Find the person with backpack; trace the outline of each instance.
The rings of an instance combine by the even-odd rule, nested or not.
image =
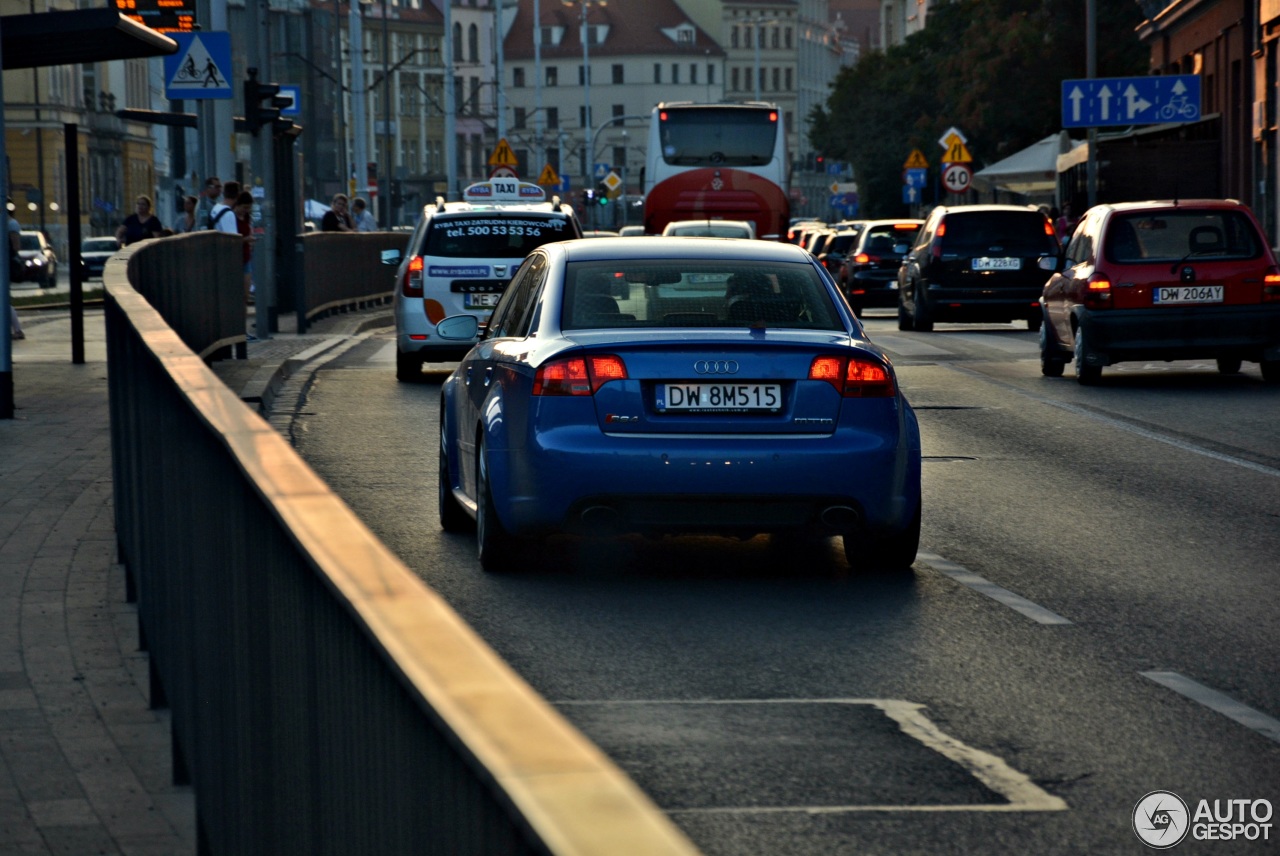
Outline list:
[[[221,202],[210,211],[206,228],[234,235],[239,235],[234,207],[241,190],[239,182],[233,181],[227,181],[223,186],[223,197]]]

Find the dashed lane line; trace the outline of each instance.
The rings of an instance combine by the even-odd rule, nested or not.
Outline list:
[[[935,554],[921,551],[917,555],[917,559],[947,577],[1011,608],[1038,623],[1046,625],[1072,625],[1071,621],[1015,593],[1001,587],[960,565]]]
[[[1235,721],[1275,742],[1280,743],[1280,721],[1242,703],[1225,694],[1197,682],[1179,673],[1164,671],[1146,671],[1138,674]]]

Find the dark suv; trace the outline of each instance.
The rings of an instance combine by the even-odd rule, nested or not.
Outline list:
[[[1059,246],[1053,225],[1039,209],[1012,205],[959,205],[934,208],[898,271],[898,325],[900,330],[932,331],[935,321],[1025,321],[1030,331],[1038,331],[1042,318],[1039,302],[1042,287],[1057,265]]]

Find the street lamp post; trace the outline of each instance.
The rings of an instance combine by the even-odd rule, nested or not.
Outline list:
[[[587,0],[580,0],[581,12],[581,23],[580,34],[583,50],[584,115],[582,125],[587,136],[583,167],[583,185],[584,191],[591,186],[592,176],[592,161],[594,154],[594,135],[591,125],[590,102],[590,69],[589,58],[587,16],[588,5]]]

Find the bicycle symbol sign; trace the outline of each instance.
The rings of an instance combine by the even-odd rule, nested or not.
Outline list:
[[[1062,124],[1064,128],[1133,125],[1169,122],[1195,122],[1201,118],[1200,79],[1199,75],[1159,75],[1139,77],[1063,80],[1061,93]]]
[[[178,42],[178,52],[164,58],[166,97],[173,99],[224,99],[233,97],[232,84],[229,77],[232,71],[230,37],[228,32],[201,31],[197,33],[173,33],[169,36]]]

